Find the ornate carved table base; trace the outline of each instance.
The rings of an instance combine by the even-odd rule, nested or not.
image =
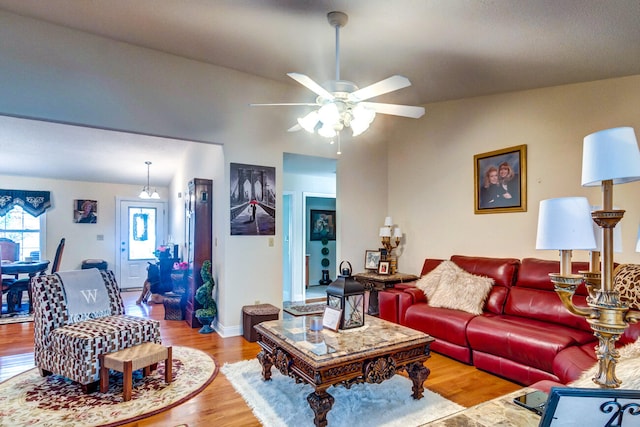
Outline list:
[[[326,330],[321,333],[322,340],[318,342],[317,331],[311,341],[307,335],[308,326],[306,318],[299,318],[264,322],[255,326],[262,351],[256,356],[261,363],[263,380],[271,380],[271,368],[275,366],[282,374],[294,378],[296,382],[306,382],[316,389],[306,397],[314,415],[315,426],[326,426],[328,413],[333,406],[334,398],[326,391],[331,385],[344,386],[349,390],[354,383],[380,383],[394,376],[398,371],[405,370],[412,382],[412,397],[417,400],[423,397],[424,384],[431,371],[423,365],[430,356],[429,346],[434,339],[427,335],[377,318],[367,317],[366,326],[359,331],[335,332]]]

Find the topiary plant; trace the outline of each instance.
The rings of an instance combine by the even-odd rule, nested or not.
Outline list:
[[[210,260],[204,261],[200,272],[203,282],[203,283],[197,290],[195,296],[196,301],[204,307],[196,310],[196,317],[200,318],[204,318],[208,317],[213,318],[217,315],[217,306],[215,301],[213,298],[213,291],[215,283],[212,277],[212,265]]]

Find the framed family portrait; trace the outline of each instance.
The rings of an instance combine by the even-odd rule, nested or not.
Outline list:
[[[333,210],[310,210],[310,240],[313,241],[323,240],[325,238],[329,240],[336,240],[336,212]]]
[[[365,250],[365,261],[364,266],[366,270],[378,270],[378,264],[381,258],[381,254],[379,250]]]
[[[474,214],[506,213],[511,212],[526,212],[527,208],[526,180],[527,174],[526,145],[520,145],[490,152],[474,155]]]

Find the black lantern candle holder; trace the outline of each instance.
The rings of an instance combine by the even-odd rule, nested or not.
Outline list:
[[[352,271],[351,265],[348,261],[342,261],[339,267],[341,274],[326,289],[328,306],[341,311],[342,315],[340,320],[339,329],[350,329],[364,326],[365,318],[365,290],[363,285],[354,279],[351,275]],[[348,268],[342,268],[345,262],[348,264]]]

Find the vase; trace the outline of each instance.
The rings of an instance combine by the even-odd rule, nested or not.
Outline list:
[[[204,317],[197,316],[198,321],[202,324],[201,328],[198,332],[202,334],[206,334],[214,332],[214,329],[210,326],[213,321],[216,317],[208,316],[202,316]]]
[[[331,282],[331,280],[329,274],[329,270],[324,269],[323,271],[322,269],[322,278],[319,282],[319,284],[325,286],[325,285],[329,285]]]

